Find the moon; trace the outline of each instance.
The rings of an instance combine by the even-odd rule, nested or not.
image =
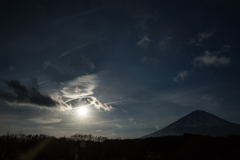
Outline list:
[[[83,117],[87,116],[88,112],[88,111],[87,107],[83,106],[81,108],[80,106],[77,110],[78,115]]]

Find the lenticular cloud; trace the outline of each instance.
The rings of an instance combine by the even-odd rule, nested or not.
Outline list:
[[[63,83],[64,86],[62,90],[63,96],[70,99],[65,102],[66,103],[68,107],[73,108],[81,106],[88,106],[92,105],[98,109],[102,109],[106,111],[110,111],[114,108],[111,106],[106,105],[108,104],[103,104],[97,100],[97,98],[89,95],[93,95],[93,89],[94,89],[98,86],[99,82],[99,78],[98,76],[93,74],[94,75],[87,75],[79,77],[71,81],[70,81]]]
[[[93,91],[92,90],[96,88],[98,86],[99,80],[98,76],[96,75],[86,75],[77,78],[71,81],[69,81],[64,84],[64,88],[60,91],[62,91],[64,95],[63,96],[67,98],[71,98],[73,99],[78,98],[82,96],[92,95],[93,93]]]

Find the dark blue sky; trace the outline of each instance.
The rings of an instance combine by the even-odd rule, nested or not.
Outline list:
[[[240,123],[240,105],[239,46],[239,2],[232,0],[214,0],[152,1],[138,0],[134,1],[122,0],[65,1],[49,0],[22,1],[10,0],[0,6],[1,27],[0,52],[0,134],[5,134],[9,129],[11,133],[40,134],[40,133],[58,136],[69,136],[77,133],[99,135],[110,137],[136,138],[161,129],[185,115],[195,110],[204,110],[235,123]],[[88,109],[87,115],[78,114],[78,109],[68,109],[76,106],[83,106]]]

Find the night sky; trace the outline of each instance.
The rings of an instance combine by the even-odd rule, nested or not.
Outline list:
[[[43,134],[58,136],[69,136],[77,133],[99,135],[111,138],[137,138],[156,131],[164,127],[195,110],[202,110],[216,115],[231,122],[240,124],[240,73],[239,24],[240,6],[238,1],[230,0],[119,0],[81,0],[77,1],[57,0],[4,0],[0,7],[1,28],[0,35],[0,135],[8,133]]]

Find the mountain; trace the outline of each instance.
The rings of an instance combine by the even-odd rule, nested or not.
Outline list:
[[[162,129],[158,131],[144,136],[139,138],[157,137],[171,135],[182,135],[185,133],[189,133],[202,135],[217,136],[238,135],[240,135],[240,125],[238,124],[232,123],[207,112],[199,110],[196,110],[185,116],[181,118],[175,122]]]

